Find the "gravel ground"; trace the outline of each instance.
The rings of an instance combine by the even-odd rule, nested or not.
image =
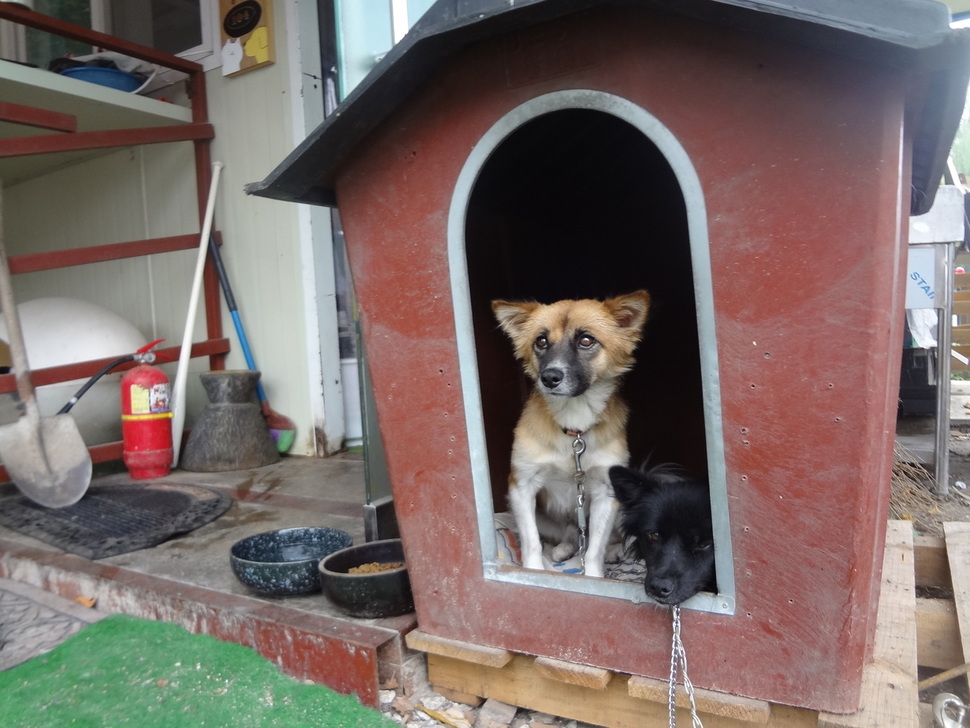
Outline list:
[[[453,728],[544,728],[597,728],[584,722],[562,718],[544,713],[508,705],[492,699],[477,707],[454,702],[432,690],[410,698],[398,695],[395,690],[385,690],[380,692],[381,710],[383,714],[406,728],[439,728],[443,725]]]

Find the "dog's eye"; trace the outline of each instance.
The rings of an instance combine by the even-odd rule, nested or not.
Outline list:
[[[647,537],[650,542],[658,543],[662,541],[662,535],[658,532],[650,532]]]
[[[594,346],[597,342],[595,338],[588,334],[583,334],[578,340],[578,346],[583,349],[588,349]]]
[[[548,340],[545,335],[541,335],[536,338],[534,345],[537,350],[545,350],[548,346]]]
[[[713,544],[711,541],[703,541],[696,544],[694,548],[694,552],[700,552],[708,550],[712,548]]]

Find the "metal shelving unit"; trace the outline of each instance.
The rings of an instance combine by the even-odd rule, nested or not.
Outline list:
[[[0,3],[1,19],[137,58],[185,74],[189,106],[181,106],[104,87],[11,62],[0,61],[0,179],[10,180],[37,175],[76,161],[122,147],[189,141],[194,145],[194,162],[200,229],[211,177],[210,144],[215,132],[208,119],[205,78],[201,65],[165,53],[44,15],[10,3]],[[13,275],[197,248],[199,241],[198,234],[145,239],[43,253],[12,256],[8,262]],[[205,339],[192,342],[192,358],[208,356],[210,369],[223,369],[230,342],[222,333],[219,284],[211,262],[206,265],[204,280]],[[91,377],[111,359],[100,359],[32,371],[35,386]],[[122,458],[121,441],[89,447],[94,463]],[[13,374],[0,375],[0,394],[17,391]],[[159,353],[170,360],[178,359],[181,346],[163,348]],[[0,479],[7,475],[0,467]]]

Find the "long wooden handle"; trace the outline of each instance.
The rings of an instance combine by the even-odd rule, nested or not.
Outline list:
[[[182,435],[184,428],[186,394],[185,390],[197,308],[202,282],[204,267],[208,251],[208,243],[211,232],[214,209],[220,174],[223,167],[222,162],[214,162],[212,175],[201,235],[186,321],[175,380],[172,389],[172,405],[173,467],[178,465]]]
[[[19,395],[24,405],[26,414],[35,420],[39,420],[39,413],[37,409],[21,325],[14,297],[11,276],[3,239],[3,216],[2,183],[0,183],[0,301],[8,332],[8,341]]]

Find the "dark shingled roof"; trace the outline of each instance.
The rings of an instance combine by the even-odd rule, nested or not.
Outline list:
[[[265,180],[247,185],[248,194],[290,201],[335,206],[334,181],[340,165],[372,131],[426,81],[432,71],[465,46],[481,38],[513,31],[595,6],[642,6],[772,37],[791,40],[877,63],[929,73],[924,107],[915,121],[911,215],[928,211],[946,166],[947,156],[963,110],[970,67],[970,33],[950,29],[948,7],[934,0],[802,0],[795,2],[764,0],[438,0],[319,127],[312,132]]]

